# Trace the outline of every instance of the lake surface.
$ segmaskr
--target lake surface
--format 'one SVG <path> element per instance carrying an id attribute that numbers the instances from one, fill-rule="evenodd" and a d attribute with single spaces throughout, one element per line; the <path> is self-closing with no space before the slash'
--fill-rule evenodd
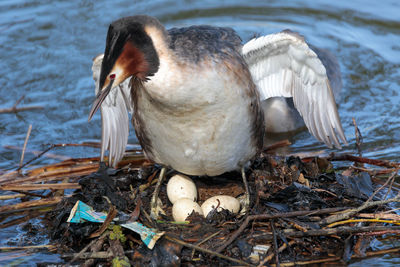
<path id="1" fill-rule="evenodd" d="M 158 17 L 167 28 L 200 24 L 233 27 L 245 42 L 256 34 L 263 35 L 289 29 L 300 32 L 313 45 L 331 50 L 337 57 L 341 66 L 343 82 L 342 98 L 339 111 L 349 144 L 343 151 L 354 152 L 354 127 L 351 120 L 354 116 L 364 138 L 363 152 L 366 157 L 399 161 L 400 153 L 400 6 L 399 0 L 375 1 L 322 1 L 182 1 L 38 1 L 1 0 L 0 8 L 0 108 L 12 107 L 20 97 L 25 96 L 20 105 L 40 105 L 45 109 L 22 112 L 15 114 L 0 114 L 0 170 L 5 171 L 18 166 L 21 151 L 5 147 L 8 146 L 22 147 L 29 124 L 33 126 L 28 145 L 28 150 L 41 150 L 45 148 L 44 144 L 67 143 L 80 143 L 86 141 L 98 141 L 100 137 L 100 116 L 98 111 L 91 123 L 87 122 L 88 113 L 94 97 L 94 85 L 91 72 L 92 58 L 104 51 L 106 33 L 110 22 L 121 17 L 137 14 L 146 14 Z M 305 131 L 294 136 L 291 149 L 295 152 L 329 150 Z M 0 231 L 0 246 L 15 244 L 24 246 L 23 230 L 18 227 L 11 227 Z M 58 148 L 51 152 L 70 157 L 84 157 L 97 156 L 100 151 L 90 148 Z M 23 257 L 22 264 L 33 265 L 38 262 L 58 260 L 58 256 L 49 254 L 35 254 Z M 389 257 L 364 261 L 369 264 L 399 264 L 400 260 Z M 44 157 L 34 163 L 40 165 L 53 163 L 58 160 Z M 41 239 L 25 241 L 35 244 L 42 244 L 49 241 Z M 10 256 L 12 263 L 13 253 L 0 253 L 0 260 Z M 132 131 L 130 143 L 137 143 Z M 27 153 L 26 161 L 34 156 Z"/>

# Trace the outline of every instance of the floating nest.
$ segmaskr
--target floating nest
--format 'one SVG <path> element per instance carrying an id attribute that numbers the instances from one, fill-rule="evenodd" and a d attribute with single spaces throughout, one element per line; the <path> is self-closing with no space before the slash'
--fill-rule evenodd
<path id="1" fill-rule="evenodd" d="M 165 213 L 159 220 L 152 220 L 149 215 L 151 197 L 161 168 L 146 160 L 141 152 L 133 151 L 120 162 L 117 169 L 110 169 L 103 165 L 99 166 L 98 158 L 69 160 L 24 172 L 11 172 L 0 177 L 0 190 L 18 192 L 7 197 L 20 199 L 20 203 L 0 206 L 0 215 L 11 220 L 2 220 L 1 229 L 17 223 L 28 225 L 31 218 L 40 216 L 47 227 L 39 232 L 50 236 L 50 245 L 32 246 L 28 249 L 45 249 L 56 252 L 68 263 L 89 266 L 103 265 L 126 266 L 150 265 L 155 266 L 224 266 L 228 265 L 289 266 L 331 262 L 343 264 L 368 257 L 399 252 L 400 246 L 382 250 L 372 250 L 371 243 L 375 238 L 396 239 L 400 231 L 400 216 L 395 213 L 395 202 L 400 202 L 400 185 L 394 181 L 400 167 L 399 163 L 364 158 L 346 154 L 332 155 L 325 157 L 280 157 L 272 154 L 275 147 L 271 147 L 252 162 L 247 172 L 251 197 L 251 209 L 244 215 L 231 214 L 228 210 L 215 211 L 206 218 L 194 213 L 183 223 L 174 222 L 171 213 L 172 205 L 166 196 L 166 184 L 162 185 L 159 196 L 162 202 Z M 244 192 L 240 173 L 233 172 L 214 177 L 192 177 L 198 189 L 198 200 L 200 204 L 211 196 L 220 195 L 241 196 Z M 88 221 L 71 222 L 72 212 L 77 215 L 77 203 L 84 203 L 93 213 L 105 215 L 101 223 Z M 127 224 L 135 224 L 150 232 L 151 246 L 141 230 L 136 231 L 126 228 Z M 353 165 L 337 169 L 333 168 L 332 161 L 353 161 Z M 171 170 L 167 174 L 168 179 L 175 172 Z"/>

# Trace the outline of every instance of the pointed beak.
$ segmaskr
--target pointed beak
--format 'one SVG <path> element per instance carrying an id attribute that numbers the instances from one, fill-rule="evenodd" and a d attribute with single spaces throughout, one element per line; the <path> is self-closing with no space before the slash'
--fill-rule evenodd
<path id="1" fill-rule="evenodd" d="M 100 107 L 102 103 L 109 93 L 112 88 L 112 87 L 114 80 L 115 79 L 112 79 L 109 84 L 106 88 L 100 91 L 99 91 L 93 104 L 91 110 L 89 114 L 88 121 L 90 121 L 93 116 L 97 111 Z"/>

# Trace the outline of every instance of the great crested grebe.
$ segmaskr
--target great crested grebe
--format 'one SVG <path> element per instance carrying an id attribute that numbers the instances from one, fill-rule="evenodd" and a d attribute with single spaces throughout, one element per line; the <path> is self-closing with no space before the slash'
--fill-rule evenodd
<path id="1" fill-rule="evenodd" d="M 262 148 L 265 129 L 264 118 L 270 116 L 267 109 L 262 108 L 262 102 L 271 97 L 292 97 L 294 105 L 303 118 L 310 132 L 329 147 L 335 146 L 341 148 L 339 138 L 346 143 L 326 69 L 316 54 L 300 35 L 290 31 L 286 31 L 253 39 L 244 45 L 233 29 L 208 26 L 195 26 L 166 30 L 158 20 L 150 16 L 140 15 L 123 18 L 112 22 L 108 29 L 105 52 L 94 60 L 93 69 L 97 91 L 97 95 L 89 115 L 89 121 L 101 106 L 102 124 L 102 137 L 101 160 L 108 148 L 110 165 L 115 166 L 124 154 L 129 132 L 128 110 L 133 111 L 133 122 L 137 136 L 146 156 L 151 160 L 163 166 L 151 202 L 151 217 L 156 218 L 158 213 L 157 202 L 158 193 L 167 166 L 185 174 L 214 176 L 230 171 L 241 169 L 246 195 L 245 207 L 249 206 L 249 194 L 244 167 Z"/>

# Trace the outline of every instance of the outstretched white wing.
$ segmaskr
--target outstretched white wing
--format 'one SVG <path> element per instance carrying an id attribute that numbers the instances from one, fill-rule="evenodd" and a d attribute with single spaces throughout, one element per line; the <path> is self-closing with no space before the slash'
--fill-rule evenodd
<path id="1" fill-rule="evenodd" d="M 318 57 L 315 52 L 310 49 L 303 37 L 291 31 L 286 30 L 282 32 L 261 37 L 251 40 L 243 46 L 242 53 L 249 67 L 253 79 L 259 90 L 262 101 L 273 96 L 293 97 L 293 101 L 296 108 L 303 118 L 305 123 L 309 130 L 318 140 L 322 141 L 329 147 L 335 146 L 341 148 L 338 136 L 346 145 L 347 143 L 339 117 L 335 101 L 326 72 L 325 68 Z"/>
<path id="2" fill-rule="evenodd" d="M 105 99 L 101 106 L 102 129 L 101 150 L 101 162 L 104 158 L 105 151 L 109 149 L 109 166 L 117 167 L 115 166 L 123 157 L 128 140 L 129 132 L 129 121 L 128 110 L 132 113 L 132 108 L 130 104 L 130 79 L 127 79 L 118 86 L 113 88 Z M 95 83 L 95 95 L 97 95 L 99 88 L 99 80 L 101 68 L 101 64 L 103 59 L 103 54 L 96 57 L 93 61 L 92 70 Z"/>

